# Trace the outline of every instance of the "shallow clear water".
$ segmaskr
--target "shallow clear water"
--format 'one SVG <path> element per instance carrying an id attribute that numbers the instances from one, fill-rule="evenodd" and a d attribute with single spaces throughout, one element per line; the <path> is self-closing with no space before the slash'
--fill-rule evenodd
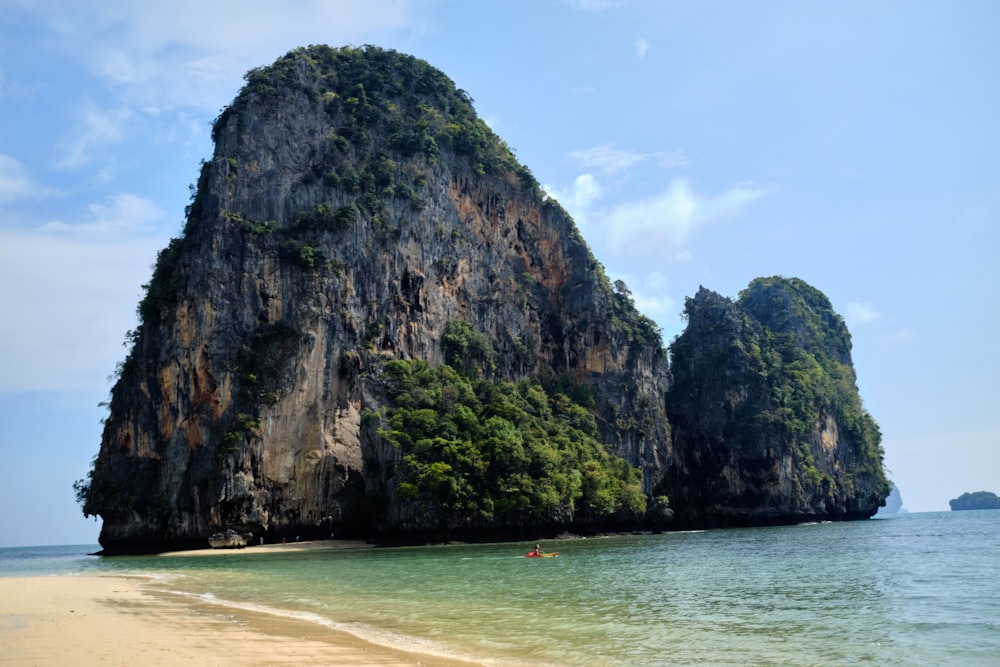
<path id="1" fill-rule="evenodd" d="M 1000 511 L 911 514 L 857 522 L 551 541 L 542 546 L 560 552 L 559 558 L 525 559 L 528 543 L 281 553 L 238 551 L 226 557 L 117 558 L 80 561 L 86 571 L 139 571 L 163 576 L 166 586 L 213 602 L 289 615 L 389 644 L 496 664 L 611 665 L 958 665 L 1000 665 Z M 5 574 L 4 550 L 0 550 L 0 575 Z"/>
<path id="2" fill-rule="evenodd" d="M 103 559 L 93 554 L 101 549 L 98 544 L 76 545 L 25 547 L 10 547 L 0 548 L 0 577 L 9 576 L 34 576 L 74 574 L 90 571 L 100 571 Z"/>

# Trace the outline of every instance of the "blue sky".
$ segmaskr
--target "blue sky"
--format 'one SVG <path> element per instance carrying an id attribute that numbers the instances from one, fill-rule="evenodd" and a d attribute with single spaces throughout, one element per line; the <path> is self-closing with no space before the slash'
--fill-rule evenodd
<path id="1" fill-rule="evenodd" d="M 296 46 L 373 44 L 421 57 L 442 70 L 474 98 L 478 112 L 571 214 L 611 278 L 626 280 L 641 310 L 661 324 L 667 342 L 681 331 L 683 301 L 702 285 L 734 299 L 755 276 L 798 276 L 824 292 L 849 323 L 860 392 L 882 429 L 888 467 L 909 511 L 944 510 L 962 491 L 1000 490 L 1000 426 L 992 419 L 998 400 L 1000 304 L 1000 3 L 882 0 L 732 2 L 649 0 L 400 0 L 264 2 L 257 0 L 178 0 L 153 4 L 122 0 L 0 0 L 0 461 L 0 546 L 95 542 L 100 525 L 81 516 L 71 490 L 98 451 L 109 382 L 157 251 L 179 232 L 200 161 L 211 156 L 210 123 L 237 92 L 247 69 L 268 64 Z"/>

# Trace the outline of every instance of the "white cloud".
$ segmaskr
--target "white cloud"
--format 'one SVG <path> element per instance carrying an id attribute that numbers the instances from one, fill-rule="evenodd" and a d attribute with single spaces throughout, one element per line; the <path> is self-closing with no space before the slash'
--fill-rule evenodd
<path id="1" fill-rule="evenodd" d="M 569 156 L 575 164 L 585 169 L 595 168 L 608 172 L 615 172 L 627 169 L 637 164 L 645 159 L 645 155 L 616 148 L 614 144 L 609 143 L 600 146 L 572 151 Z"/>
<path id="2" fill-rule="evenodd" d="M 847 304 L 845 314 L 845 318 L 849 326 L 862 325 L 868 324 L 874 321 L 880 317 L 880 313 L 875 310 L 870 303 L 862 303 L 852 302 Z"/>
<path id="3" fill-rule="evenodd" d="M 26 168 L 17 160 L 8 156 L 0 154 L 0 203 L 8 203 L 32 194 L 33 187 Z"/>
<path id="4" fill-rule="evenodd" d="M 603 249 L 616 253 L 631 253 L 635 256 L 655 254 L 678 261 L 689 261 L 692 257 L 686 245 L 692 230 L 701 225 L 736 214 L 747 205 L 770 191 L 751 182 L 739 184 L 716 196 L 696 194 L 688 179 L 673 179 L 663 191 L 647 198 L 628 200 L 602 207 L 602 201 L 609 192 L 620 193 L 624 179 L 622 175 L 646 161 L 653 161 L 661 170 L 689 165 L 690 161 L 681 151 L 640 153 L 617 148 L 613 142 L 570 152 L 570 159 L 583 169 L 592 170 L 577 177 L 567 191 L 545 185 L 545 191 L 555 197 L 572 216 L 585 237 Z M 619 179 L 611 188 L 604 185 L 599 179 L 605 177 Z"/>
<path id="5" fill-rule="evenodd" d="M 693 257 L 689 244 L 692 234 L 702 226 L 740 214 L 750 203 L 770 193 L 771 189 L 749 182 L 736 185 L 718 194 L 697 192 L 688 179 L 674 178 L 660 192 L 645 198 L 628 198 L 626 187 L 632 170 L 642 163 L 649 162 L 662 169 L 687 165 L 690 161 L 680 151 L 639 153 L 621 149 L 610 143 L 572 152 L 570 156 L 574 163 L 588 171 L 576 177 L 570 187 L 564 190 L 550 186 L 543 187 L 546 193 L 556 198 L 573 218 L 584 237 L 608 268 L 609 274 L 625 281 L 631 291 L 636 307 L 662 327 L 665 338 L 669 339 L 681 332 L 684 326 L 679 317 L 677 299 L 669 293 L 671 288 L 661 270 L 665 263 L 691 262 Z"/>
<path id="6" fill-rule="evenodd" d="M 40 228 L 43 232 L 102 233 L 141 231 L 150 229 L 154 223 L 163 218 L 164 212 L 150 200 L 131 194 L 126 193 L 112 196 L 110 204 L 91 204 L 89 208 L 90 214 L 88 221 L 75 224 L 69 224 L 59 221 L 48 222 Z"/>
<path id="7" fill-rule="evenodd" d="M 301 0 L 293 8 L 264 0 L 174 0 L 168 3 L 144 3 L 131 0 L 36 0 L 6 3 L 34 15 L 51 30 L 52 43 L 69 56 L 86 62 L 92 71 L 108 81 L 121 98 L 137 108 L 158 109 L 186 106 L 215 111 L 229 102 L 248 68 L 266 65 L 293 48 L 314 44 L 364 43 L 392 30 L 420 28 L 413 14 L 416 0 L 367 0 L 363 4 L 349 0 Z"/>
<path id="8" fill-rule="evenodd" d="M 696 194 L 688 180 L 676 178 L 661 192 L 649 198 L 622 203 L 608 211 L 599 221 L 600 233 L 606 240 L 610 249 L 617 253 L 626 253 L 633 256 L 655 254 L 670 257 L 685 256 L 688 239 L 695 229 L 719 219 L 725 219 L 738 213 L 750 203 L 768 193 L 768 189 L 750 183 L 740 184 L 716 196 Z"/>
<path id="9" fill-rule="evenodd" d="M 571 152 L 570 157 L 574 163 L 585 169 L 598 169 L 604 172 L 613 173 L 626 170 L 648 160 L 653 160 L 660 168 L 675 168 L 689 165 L 691 161 L 681 151 L 666 151 L 639 153 L 617 148 L 613 142 L 585 149 L 579 149 Z"/>
<path id="10" fill-rule="evenodd" d="M 641 58 L 645 56 L 649 49 L 649 45 L 648 41 L 644 38 L 638 38 L 635 42 L 635 46 L 636 54 Z"/>
<path id="11" fill-rule="evenodd" d="M 588 227 L 588 219 L 593 206 L 603 195 L 603 189 L 592 174 L 582 174 L 576 178 L 568 191 L 561 191 L 550 186 L 543 186 L 543 190 L 550 196 L 557 200 L 570 214 L 581 231 Z"/>
<path id="12" fill-rule="evenodd" d="M 90 206 L 80 222 L 51 222 L 28 231 L 0 230 L 0 299 L 6 314 L 0 323 L 0 392 L 49 391 L 104 388 L 107 377 L 126 353 L 121 346 L 124 333 L 137 325 L 134 309 L 141 295 L 141 285 L 149 280 L 156 254 L 166 243 L 165 232 L 153 225 L 163 217 L 163 212 L 150 200 L 125 192 Z"/>

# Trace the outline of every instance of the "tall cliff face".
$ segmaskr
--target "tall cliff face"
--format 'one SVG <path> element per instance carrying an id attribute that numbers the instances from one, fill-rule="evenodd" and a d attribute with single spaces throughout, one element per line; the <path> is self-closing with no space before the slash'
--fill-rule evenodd
<path id="1" fill-rule="evenodd" d="M 231 527 L 272 535 L 413 530 L 395 492 L 404 454 L 386 442 L 384 361 L 416 358 L 437 366 L 444 360 L 441 341 L 450 323 L 461 322 L 490 342 L 490 364 L 479 372 L 497 382 L 544 376 L 587 390 L 601 440 L 641 472 L 646 494 L 659 487 L 671 450 L 663 399 L 669 377 L 658 329 L 634 310 L 627 294 L 613 289 L 565 211 L 541 194 L 532 176 L 475 115 L 468 98 L 443 75 L 419 60 L 383 50 L 312 47 L 291 52 L 272 66 L 249 72 L 244 90 L 214 124 L 215 154 L 202 169 L 183 235 L 162 252 L 140 308 L 142 322 L 112 396 L 101 447 L 83 509 L 104 519 L 101 541 L 106 548 L 157 548 L 201 544 L 209 533 Z"/>
<path id="2" fill-rule="evenodd" d="M 735 302 L 703 288 L 685 304 L 688 327 L 671 346 L 674 382 L 667 396 L 668 416 L 673 429 L 674 457 L 666 483 L 681 521 L 706 524 L 787 522 L 791 518 L 866 518 L 875 513 L 891 489 L 883 470 L 879 427 L 861 405 L 850 355 L 851 343 L 848 331 L 823 294 L 798 279 L 769 278 L 755 280 Z"/>
<path id="3" fill-rule="evenodd" d="M 500 537 L 533 531 L 636 526 L 743 524 L 871 516 L 888 494 L 876 423 L 861 406 L 850 358 L 851 338 L 823 294 L 796 279 L 757 279 L 734 302 L 704 289 L 686 303 L 687 329 L 671 346 L 671 370 L 657 326 L 636 311 L 625 286 L 611 285 L 564 210 L 541 193 L 533 176 L 477 117 L 466 95 L 424 61 L 380 49 L 309 47 L 247 74 L 245 87 L 214 124 L 215 154 L 203 164 L 183 233 L 161 252 L 139 309 L 142 321 L 112 393 L 100 451 L 88 481 L 78 487 L 86 513 L 104 518 L 100 541 L 108 550 L 202 547 L 210 534 L 227 529 L 270 536 L 439 534 Z"/>

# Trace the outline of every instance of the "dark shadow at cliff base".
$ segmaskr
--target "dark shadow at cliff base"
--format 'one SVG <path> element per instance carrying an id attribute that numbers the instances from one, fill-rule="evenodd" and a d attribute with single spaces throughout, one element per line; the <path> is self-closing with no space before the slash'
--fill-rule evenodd
<path id="1" fill-rule="evenodd" d="M 865 513 L 840 513 L 825 515 L 715 517 L 664 522 L 638 521 L 624 523 L 576 524 L 565 526 L 519 526 L 441 530 L 399 531 L 348 531 L 336 534 L 337 540 L 359 541 L 381 548 L 436 545 L 454 543 L 481 544 L 552 540 L 627 534 L 657 534 L 696 530 L 717 530 L 784 526 L 816 523 L 867 520 L 873 515 Z M 169 542 L 150 540 L 123 545 L 108 545 L 93 555 L 110 556 L 147 555 L 170 552 L 202 550 L 210 547 L 207 538 Z M 320 534 L 314 530 L 303 530 L 289 534 L 269 533 L 264 536 L 264 544 L 327 541 L 332 537 L 328 534 Z M 256 540 L 247 547 L 257 545 Z"/>

